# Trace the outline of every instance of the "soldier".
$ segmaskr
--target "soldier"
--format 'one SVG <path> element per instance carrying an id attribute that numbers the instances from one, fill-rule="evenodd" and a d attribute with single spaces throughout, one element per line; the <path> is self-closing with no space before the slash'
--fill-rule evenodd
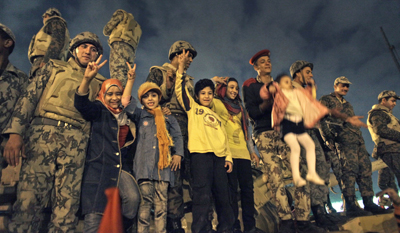
<path id="1" fill-rule="evenodd" d="M 42 16 L 44 25 L 36 35 L 34 35 L 30 43 L 28 51 L 28 58 L 32 65 L 29 75 L 31 77 L 36 75 L 36 71 L 40 68 L 44 66 L 50 59 L 54 59 L 66 61 L 68 52 L 68 48 L 70 40 L 70 35 L 68 30 L 66 21 L 61 17 L 61 14 L 58 9 L 54 8 L 48 8 Z"/>
<path id="2" fill-rule="evenodd" d="M 392 113 L 393 108 L 396 106 L 396 100 L 400 99 L 394 91 L 387 91 L 385 90 L 378 95 L 379 104 L 374 105 L 368 113 L 368 118 L 367 122 L 369 131 L 375 144 L 377 157 L 381 158 L 395 175 L 399 183 L 400 181 L 400 121 Z M 382 176 L 383 168 L 379 174 L 379 179 L 391 180 L 392 175 L 388 172 L 386 176 Z M 381 190 L 385 188 L 384 186 L 380 186 Z M 392 187 L 396 189 L 397 191 L 397 187 Z M 383 182 L 385 183 L 391 183 L 390 182 Z M 393 188 L 389 186 L 388 188 Z"/>
<path id="3" fill-rule="evenodd" d="M 126 62 L 129 62 L 132 67 L 134 63 L 136 50 L 142 33 L 140 26 L 134 19 L 133 15 L 123 10 L 120 9 L 115 11 L 110 20 L 105 26 L 102 33 L 106 36 L 110 36 L 108 42 L 111 49 L 110 54 L 110 58 L 109 62 L 110 72 L 111 77 L 121 80 L 123 86 L 126 86 L 126 79 L 128 70 Z"/>
<path id="4" fill-rule="evenodd" d="M 338 231 L 339 229 L 336 224 L 336 221 L 328 215 L 325 208 L 325 204 L 327 201 L 327 197 L 329 194 L 329 190 L 327 185 L 317 185 L 311 182 L 310 183 L 310 192 L 311 208 L 317 224 L 319 226 L 328 229 L 332 231 Z M 315 99 L 316 95 L 316 87 L 313 78 L 313 64 L 302 60 L 298 60 L 291 65 L 290 69 L 290 73 L 293 79 L 293 86 L 296 88 L 303 88 L 307 85 L 310 85 L 313 91 L 314 97 Z M 326 161 L 324 152 L 322 147 L 318 139 L 320 133 L 318 128 L 314 127 L 313 129 L 307 129 L 306 131 L 310 136 L 314 142 L 315 146 L 316 164 L 316 170 L 318 175 L 328 184 L 329 182 L 329 172 L 330 168 Z M 302 149 L 302 157 L 304 158 L 306 150 Z"/>
<path id="5" fill-rule="evenodd" d="M 289 149 L 286 144 L 282 141 L 278 132 L 274 131 L 271 125 L 271 115 L 273 100 L 262 100 L 259 94 L 262 86 L 273 81 L 271 74 L 271 68 L 270 51 L 266 49 L 260 51 L 253 56 L 249 62 L 258 74 L 257 78 L 251 78 L 245 81 L 243 85 L 243 92 L 245 108 L 248 112 L 253 124 L 253 136 L 255 140 L 257 148 L 264 163 L 265 171 L 268 175 L 268 182 L 271 186 L 271 193 L 276 205 L 279 216 L 281 220 L 280 232 L 297 232 L 293 222 L 291 209 L 288 202 L 288 198 L 285 190 L 280 162 L 281 157 L 290 158 Z M 309 185 L 300 188 L 296 188 L 295 195 L 295 208 L 298 232 L 325 232 L 323 229 L 311 224 L 309 220 L 310 208 L 310 200 Z"/>
<path id="6" fill-rule="evenodd" d="M 73 56 L 67 62 L 51 59 L 42 69 L 40 73 L 28 87 L 26 92 L 18 101 L 12 117 L 3 134 L 10 136 L 4 151 L 4 157 L 13 166 L 21 153 L 24 158 L 22 164 L 20 179 L 17 192 L 17 200 L 13 207 L 14 212 L 9 227 L 9 232 L 37 232 L 43 219 L 42 211 L 45 206 L 50 204 L 52 209 L 51 221 L 48 226 L 49 232 L 74 232 L 77 220 L 75 215 L 79 207 L 81 181 L 90 127 L 90 122 L 85 121 L 74 106 L 74 94 L 84 75 L 90 76 L 97 72 L 106 62 L 99 64 L 103 51 L 98 36 L 90 32 L 84 32 L 79 34 L 71 41 L 70 50 Z M 96 97 L 101 85 L 105 78 L 98 73 L 90 85 L 89 98 L 92 102 Z M 26 139 L 25 148 L 22 139 L 23 135 Z M 87 66 L 90 62 L 94 62 L 91 66 Z"/>
<path id="7" fill-rule="evenodd" d="M 2 103 L 0 109 L 0 130 L 3 131 L 7 124 L 14 110 L 14 107 L 19 97 L 23 92 L 25 90 L 28 83 L 28 78 L 26 74 L 22 71 L 12 65 L 8 58 L 13 51 L 15 44 L 16 39 L 12 31 L 6 26 L 0 23 L 0 102 Z M 3 148 L 1 145 L 0 152 L 0 179 L 1 177 L 1 172 L 3 165 L 3 158 L 2 154 Z M 0 136 L 0 144 L 4 144 L 6 139 L 2 136 Z M 19 159 L 13 163 L 14 164 L 19 164 Z"/>
<path id="8" fill-rule="evenodd" d="M 322 96 L 320 101 L 330 109 L 339 108 L 341 113 L 345 113 L 349 117 L 345 120 L 327 116 L 321 120 L 321 129 L 324 139 L 328 141 L 331 146 L 336 142 L 342 169 L 342 191 L 345 201 L 346 211 L 346 215 L 351 217 L 368 215 L 386 213 L 386 211 L 378 206 L 373 201 L 373 194 L 371 163 L 369 159 L 369 154 L 366 149 L 360 128 L 356 126 L 351 125 L 348 120 L 355 115 L 352 105 L 343 97 L 348 93 L 351 82 L 346 77 L 341 76 L 334 81 L 334 92 L 328 95 Z M 364 205 L 364 211 L 355 204 L 355 181 L 358 184 L 362 197 Z"/>
<path id="9" fill-rule="evenodd" d="M 171 185 L 168 192 L 168 199 L 167 232 L 185 233 L 181 225 L 181 219 L 184 215 L 183 191 L 182 187 L 183 175 L 191 184 L 190 177 L 190 163 L 189 152 L 187 147 L 188 141 L 188 119 L 186 113 L 177 100 L 174 86 L 175 86 L 176 71 L 179 65 L 178 57 L 177 55 L 182 54 L 183 50 L 189 51 L 189 59 L 184 71 L 186 71 L 198 53 L 191 44 L 185 41 L 176 41 L 170 48 L 168 57 L 171 63 L 166 63 L 162 66 L 152 66 L 146 81 L 154 82 L 162 89 L 162 96 L 160 104 L 163 108 L 163 112 L 168 115 L 171 114 L 176 118 L 180 126 L 184 144 L 184 163 L 182 163 L 181 168 L 175 171 L 175 186 L 171 188 Z M 194 98 L 194 87 L 193 80 L 194 78 L 186 74 L 186 79 L 185 84 L 189 94 Z"/>

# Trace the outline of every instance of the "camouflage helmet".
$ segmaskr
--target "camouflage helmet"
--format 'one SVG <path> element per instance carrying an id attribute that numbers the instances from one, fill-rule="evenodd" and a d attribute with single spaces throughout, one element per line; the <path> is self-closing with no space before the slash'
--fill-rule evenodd
<path id="1" fill-rule="evenodd" d="M 313 63 L 308 62 L 303 60 L 299 60 L 295 62 L 291 65 L 290 70 L 290 74 L 293 79 L 294 77 L 294 75 L 301 70 L 306 67 L 310 67 L 312 71 L 313 69 Z"/>
<path id="2" fill-rule="evenodd" d="M 11 29 L 6 26 L 5 25 L 0 23 L 0 30 L 3 30 L 13 41 L 15 45 L 16 40 L 15 36 L 11 30 Z"/>
<path id="3" fill-rule="evenodd" d="M 168 58 L 169 56 L 169 60 L 173 60 L 171 59 L 178 53 L 184 52 L 183 51 L 184 48 L 185 50 L 186 51 L 190 51 L 190 53 L 192 53 L 194 59 L 196 57 L 197 53 L 197 52 L 193 46 L 189 43 L 185 41 L 180 40 L 173 43 L 173 44 L 170 48 Z"/>
<path id="4" fill-rule="evenodd" d="M 87 43 L 93 44 L 97 49 L 98 51 L 98 55 L 102 55 L 103 53 L 103 48 L 99 39 L 97 35 L 91 32 L 87 32 L 89 31 L 80 33 L 76 36 L 70 41 L 70 52 L 73 53 L 73 50 L 79 46 L 80 44 Z"/>
<path id="5" fill-rule="evenodd" d="M 46 10 L 45 13 L 43 13 L 42 17 L 45 17 L 46 14 L 50 16 L 52 16 L 56 15 L 60 17 L 61 17 L 61 15 L 60 11 L 56 8 L 50 8 Z"/>

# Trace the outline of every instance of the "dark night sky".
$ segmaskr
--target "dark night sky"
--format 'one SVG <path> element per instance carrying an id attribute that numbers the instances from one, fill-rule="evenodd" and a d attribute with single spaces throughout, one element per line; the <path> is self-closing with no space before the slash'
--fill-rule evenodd
<path id="1" fill-rule="evenodd" d="M 72 38 L 81 31 L 91 31 L 100 36 L 105 50 L 105 56 L 110 55 L 107 40 L 101 31 L 116 9 L 123 9 L 133 14 L 141 26 L 143 33 L 136 55 L 137 71 L 137 81 L 134 89 L 134 93 L 147 76 L 149 68 L 154 65 L 161 65 L 168 60 L 168 49 L 176 39 L 189 41 L 199 53 L 188 71 L 196 80 L 218 76 L 235 76 L 240 82 L 257 75 L 248 62 L 251 56 L 260 50 L 267 48 L 271 50 L 271 57 L 273 68 L 272 73 L 273 77 L 282 72 L 289 72 L 290 65 L 295 61 L 301 59 L 314 63 L 314 77 L 318 86 L 318 98 L 333 91 L 333 80 L 340 76 L 346 76 L 353 83 L 346 98 L 354 107 L 356 115 L 366 116 L 373 104 L 377 103 L 377 95 L 384 90 L 393 90 L 400 94 L 400 74 L 393 61 L 380 31 L 380 26 L 383 27 L 390 42 L 396 47 L 400 47 L 400 2 L 396 0 L 323 1 L 317 0 L 309 1 L 221 0 L 181 1 L 171 0 L 167 1 L 145 0 L 88 0 L 84 1 L 2 0 L 0 12 L 0 22 L 11 28 L 17 39 L 16 48 L 10 58 L 11 62 L 23 71 L 28 72 L 30 65 L 27 58 L 27 50 L 31 38 L 42 26 L 42 15 L 48 7 L 57 7 L 66 21 Z M 368 151 L 372 151 L 373 145 L 368 130 L 362 129 Z M 109 76 L 107 67 L 99 71 L 105 76 Z M 395 116 L 400 117 L 400 106 L 394 109 Z M 375 187 L 377 181 L 374 177 Z"/>

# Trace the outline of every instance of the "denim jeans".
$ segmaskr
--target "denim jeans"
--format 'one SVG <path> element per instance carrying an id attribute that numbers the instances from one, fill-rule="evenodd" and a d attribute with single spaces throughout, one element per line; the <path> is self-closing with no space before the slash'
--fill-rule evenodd
<path id="1" fill-rule="evenodd" d="M 155 232 L 160 233 L 166 232 L 167 205 L 167 198 L 169 182 L 152 180 L 140 180 L 139 186 L 143 199 L 139 206 L 138 219 L 138 233 L 145 232 L 145 233 L 150 231 L 151 209 L 154 203 L 154 214 Z"/>
<path id="2" fill-rule="evenodd" d="M 121 206 L 122 214 L 125 218 L 132 219 L 136 216 L 140 202 L 141 196 L 140 198 L 140 193 L 139 188 L 133 176 L 126 172 L 122 171 L 120 176 L 119 185 L 119 189 L 121 200 Z M 85 215 L 84 222 L 84 233 L 96 233 L 100 224 L 103 214 L 104 213 L 91 213 Z"/>

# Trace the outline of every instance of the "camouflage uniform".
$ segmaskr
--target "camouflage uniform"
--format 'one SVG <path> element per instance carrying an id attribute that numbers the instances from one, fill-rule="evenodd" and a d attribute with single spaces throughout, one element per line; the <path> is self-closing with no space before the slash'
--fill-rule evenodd
<path id="1" fill-rule="evenodd" d="M 75 214 L 78 210 L 81 186 L 81 181 L 90 127 L 90 122 L 86 122 L 74 107 L 74 102 L 72 97 L 83 77 L 85 68 L 80 67 L 72 57 L 68 62 L 56 60 L 50 60 L 40 71 L 36 79 L 30 84 L 22 97 L 18 100 L 15 110 L 9 123 L 3 133 L 8 134 L 13 133 L 24 135 L 26 140 L 26 157 L 23 161 L 20 176 L 20 181 L 18 185 L 17 200 L 13 208 L 14 212 L 12 220 L 9 225 L 9 232 L 37 232 L 43 219 L 42 210 L 46 205 L 51 204 L 52 210 L 51 222 L 48 227 L 50 232 L 74 232 L 77 221 Z M 101 84 L 106 79 L 98 74 L 90 85 L 90 98 L 92 102 L 96 97 Z"/>
<path id="2" fill-rule="evenodd" d="M 26 74 L 22 71 L 18 69 L 9 62 L 4 70 L 0 70 L 0 101 L 1 105 L 0 110 L 0 130 L 3 131 L 8 123 L 9 119 L 10 119 L 15 107 L 15 105 L 19 97 L 25 90 L 28 83 L 28 78 Z M 4 149 L 3 146 L 0 146 L 0 179 L 1 175 L 3 160 L 2 154 Z M 4 145 L 3 141 L 7 140 L 2 136 L 0 136 L 0 144 Z"/>
<path id="3" fill-rule="evenodd" d="M 324 183 L 329 183 L 329 172 L 330 168 L 326 160 L 324 152 L 317 135 L 320 131 L 316 128 L 313 129 L 305 130 L 310 136 L 313 140 L 315 144 L 316 164 L 316 171 L 319 176 L 326 182 Z M 311 206 L 323 206 L 327 201 L 327 196 L 329 193 L 329 189 L 327 185 L 317 185 L 311 182 L 310 183 L 310 190 Z M 302 147 L 301 155 L 305 161 L 305 151 Z"/>
<path id="4" fill-rule="evenodd" d="M 400 121 L 392 113 L 388 108 L 380 104 L 377 104 L 372 107 L 368 114 L 369 114 L 367 122 L 369 129 L 377 151 L 377 156 L 381 158 L 388 166 L 392 172 L 385 171 L 381 170 L 379 172 L 379 180 L 383 182 L 382 186 L 388 185 L 394 181 L 393 172 L 396 177 L 400 187 Z"/>
<path id="5" fill-rule="evenodd" d="M 181 169 L 174 172 L 175 178 L 175 186 L 171 188 L 171 185 L 168 192 L 168 218 L 175 219 L 181 219 L 184 215 L 183 189 L 182 187 L 183 177 L 191 183 L 190 166 L 190 154 L 187 147 L 188 143 L 188 119 L 186 114 L 177 101 L 174 89 L 170 90 L 166 90 L 165 77 L 166 70 L 170 69 L 177 70 L 169 63 L 165 63 L 162 67 L 156 66 L 151 67 L 146 81 L 154 82 L 162 89 L 162 97 L 160 103 L 161 107 L 167 107 L 170 109 L 171 113 L 176 119 L 180 127 L 183 139 L 184 151 L 184 159 L 182 162 Z M 193 77 L 186 75 L 186 85 L 192 98 L 194 95 Z"/>
<path id="6" fill-rule="evenodd" d="M 274 198 L 278 213 L 281 220 L 287 220 L 292 219 L 292 215 L 285 189 L 285 185 L 283 180 L 284 176 L 283 174 L 289 172 L 290 165 L 288 159 L 290 156 L 290 150 L 286 144 L 282 141 L 279 133 L 272 130 L 263 132 L 257 135 L 255 139 L 256 145 L 264 165 L 263 171 L 268 175 L 268 182 L 271 186 L 271 193 Z M 294 197 L 295 201 L 295 211 L 297 221 L 308 221 L 310 212 L 310 193 L 309 186 L 307 185 L 296 189 Z M 284 160 L 285 166 L 281 165 Z M 286 170 L 281 169 L 286 166 Z M 304 164 L 304 160 L 302 160 L 302 164 Z M 301 172 L 304 172 L 303 168 Z"/>
<path id="7" fill-rule="evenodd" d="M 344 196 L 355 196 L 355 182 L 357 182 L 362 196 L 365 197 L 373 196 L 371 163 L 369 159 L 369 154 L 366 149 L 361 131 L 358 127 L 353 126 L 349 123 L 328 115 L 321 120 L 321 131 L 324 139 L 331 143 L 336 142 L 338 153 L 342 169 L 342 192 Z M 344 99 L 342 101 L 336 97 L 335 93 L 330 93 L 332 94 L 322 96 L 320 102 L 330 109 L 337 108 L 341 109 L 341 112 L 350 117 L 355 115 L 352 105 Z"/>
<path id="8" fill-rule="evenodd" d="M 19 97 L 25 90 L 28 83 L 28 78 L 25 73 L 14 66 L 6 59 L 3 64 L 0 68 L 0 113 L 0 130 L 3 131 L 7 124 L 14 110 L 14 107 Z M 0 179 L 3 165 L 3 158 L 2 154 L 4 149 L 3 146 L 6 140 L 1 134 L 0 137 Z M 0 23 L 0 30 L 4 31 L 13 41 L 15 47 L 15 36 L 10 29 L 6 26 Z"/>
<path id="9" fill-rule="evenodd" d="M 111 77 L 121 80 L 124 87 L 126 84 L 126 80 L 128 69 L 126 62 L 130 63 L 132 67 L 134 63 L 136 50 L 142 33 L 140 26 L 134 19 L 133 15 L 125 11 L 120 9 L 120 10 L 115 11 L 111 19 L 105 26 L 103 30 L 103 34 L 110 37 L 108 41 L 111 49 L 109 62 L 110 72 Z"/>
<path id="10" fill-rule="evenodd" d="M 56 59 L 66 61 L 67 57 L 69 44 L 70 40 L 70 35 L 68 30 L 66 21 L 62 18 L 60 13 L 59 12 L 47 19 L 43 26 L 37 34 L 33 36 L 29 46 L 28 53 L 28 58 L 32 65 L 29 76 L 35 76 L 37 71 L 40 67 L 41 63 L 47 63 L 51 59 Z M 56 8 L 51 8 L 43 14 L 45 15 L 49 13 L 48 11 Z"/>
<path id="11" fill-rule="evenodd" d="M 388 188 L 392 188 L 393 189 L 398 193 L 398 189 L 396 184 L 395 175 L 388 166 L 384 168 L 379 170 L 378 173 L 378 185 L 381 190 L 384 190 Z"/>

